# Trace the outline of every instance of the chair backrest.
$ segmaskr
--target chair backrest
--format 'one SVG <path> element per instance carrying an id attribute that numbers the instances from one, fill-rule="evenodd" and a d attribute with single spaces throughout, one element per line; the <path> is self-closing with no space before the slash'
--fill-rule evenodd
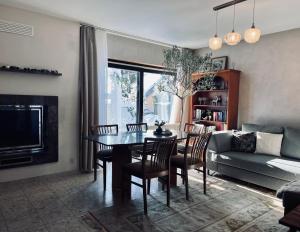
<path id="1" fill-rule="evenodd" d="M 148 126 L 147 123 L 135 123 L 133 124 L 126 124 L 127 131 L 130 132 L 142 131 L 146 131 L 148 130 Z"/>
<path id="2" fill-rule="evenodd" d="M 199 134 L 205 132 L 205 126 L 202 124 L 197 124 L 185 123 L 184 130 L 184 131 L 188 133 L 192 133 Z"/>
<path id="3" fill-rule="evenodd" d="M 176 142 L 177 136 L 171 136 L 173 137 L 161 138 L 145 138 L 145 140 L 143 150 L 144 154 L 151 154 L 150 165 L 151 169 L 158 170 L 168 170 L 170 166 L 170 158 L 175 146 Z M 144 171 L 145 163 L 147 160 L 147 155 L 143 155 L 142 163 L 142 167 Z M 152 152 L 149 152 L 149 148 L 151 148 Z"/>
<path id="4" fill-rule="evenodd" d="M 206 160 L 206 152 L 208 144 L 209 141 L 212 133 L 203 133 L 199 134 L 191 133 L 190 135 L 189 133 L 186 141 L 185 158 L 187 158 L 187 154 L 189 150 L 190 150 L 190 153 L 191 163 L 196 164 L 194 163 L 205 162 Z M 192 148 L 190 149 L 188 149 L 188 145 L 189 146 L 192 145 Z"/>
<path id="5" fill-rule="evenodd" d="M 106 135 L 113 134 L 111 135 L 118 134 L 118 125 L 116 124 L 112 124 L 108 125 L 99 125 L 91 126 L 90 130 L 92 135 Z M 102 144 L 98 144 L 94 143 L 94 151 L 96 152 L 100 150 L 104 150 L 111 149 L 113 148 L 111 146 L 107 146 Z"/>
<path id="6" fill-rule="evenodd" d="M 118 125 L 116 124 L 113 124 L 109 125 L 96 125 L 91 127 L 91 133 L 94 135 L 101 135 L 114 134 L 118 134 Z"/>

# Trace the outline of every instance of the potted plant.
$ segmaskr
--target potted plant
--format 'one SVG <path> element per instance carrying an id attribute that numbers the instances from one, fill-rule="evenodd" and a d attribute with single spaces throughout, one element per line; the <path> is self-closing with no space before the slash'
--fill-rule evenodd
<path id="1" fill-rule="evenodd" d="M 182 129 L 182 125 L 184 106 L 185 99 L 189 96 L 193 95 L 197 90 L 194 85 L 192 78 L 192 74 L 196 72 L 202 72 L 204 76 L 210 77 L 214 77 L 214 72 L 212 72 L 212 67 L 211 54 L 207 54 L 203 56 L 197 54 L 193 51 L 189 49 L 182 49 L 176 46 L 172 47 L 174 48 L 164 50 L 164 62 L 163 64 L 166 70 L 166 74 L 160 80 L 157 85 L 158 90 L 172 94 L 176 96 L 180 99 L 181 105 L 180 116 L 179 129 Z"/>

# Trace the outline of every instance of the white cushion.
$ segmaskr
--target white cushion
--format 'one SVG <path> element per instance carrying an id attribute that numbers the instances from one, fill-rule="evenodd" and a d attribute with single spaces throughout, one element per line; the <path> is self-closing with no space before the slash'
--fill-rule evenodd
<path id="1" fill-rule="evenodd" d="M 256 133 L 257 137 L 256 145 L 256 149 L 255 153 L 263 153 L 278 156 L 280 156 L 281 147 L 283 136 L 283 134 L 274 134 L 268 133 L 258 132 Z"/>

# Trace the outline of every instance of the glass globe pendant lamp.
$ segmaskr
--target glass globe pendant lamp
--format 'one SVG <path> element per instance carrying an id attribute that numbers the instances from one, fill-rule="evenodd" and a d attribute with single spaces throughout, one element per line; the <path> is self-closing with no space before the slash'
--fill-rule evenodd
<path id="1" fill-rule="evenodd" d="M 252 27 L 246 30 L 244 34 L 244 38 L 247 43 L 255 43 L 259 41 L 261 34 L 261 30 L 255 27 L 254 21 L 255 13 L 255 0 L 254 0 L 253 9 L 253 14 Z"/>
<path id="2" fill-rule="evenodd" d="M 241 41 L 241 34 L 240 34 L 236 32 L 235 32 L 234 28 L 235 24 L 235 5 L 234 3 L 234 7 L 233 24 L 233 30 L 225 35 L 224 37 L 224 41 L 227 42 L 225 43 L 231 46 L 236 45 Z"/>
<path id="3" fill-rule="evenodd" d="M 217 50 L 221 48 L 222 46 L 222 39 L 220 37 L 219 38 L 217 34 L 218 28 L 218 10 L 216 13 L 216 32 L 214 36 L 215 37 L 210 38 L 209 41 L 209 48 L 213 50 Z"/>

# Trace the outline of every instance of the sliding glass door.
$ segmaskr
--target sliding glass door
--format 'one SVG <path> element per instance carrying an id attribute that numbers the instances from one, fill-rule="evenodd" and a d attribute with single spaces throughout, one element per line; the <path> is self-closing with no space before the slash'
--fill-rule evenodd
<path id="1" fill-rule="evenodd" d="M 163 71 L 147 69 L 140 66 L 138 67 L 130 65 L 109 63 L 108 72 L 108 77 L 106 82 L 106 86 L 100 87 L 101 89 L 105 88 L 105 105 L 104 109 L 100 105 L 100 109 L 105 111 L 106 124 L 118 124 L 121 130 L 125 130 L 127 123 L 145 122 L 152 126 L 156 120 L 163 120 L 169 122 L 170 119 L 173 97 L 172 95 L 162 92 L 158 92 L 156 84 L 160 81 L 163 76 Z"/>
<path id="2" fill-rule="evenodd" d="M 173 95 L 163 92 L 158 92 L 156 88 L 157 83 L 161 80 L 163 74 L 156 73 L 144 72 L 143 89 L 143 121 L 148 123 L 149 125 L 153 125 L 156 120 L 170 122 L 171 109 L 172 105 Z"/>
<path id="3" fill-rule="evenodd" d="M 139 76 L 139 72 L 130 70 L 115 68 L 109 68 L 108 70 L 107 93 L 106 104 L 107 120 L 107 124 L 119 124 L 120 128 L 125 128 L 127 123 L 133 123 L 137 122 L 137 87 Z"/>

